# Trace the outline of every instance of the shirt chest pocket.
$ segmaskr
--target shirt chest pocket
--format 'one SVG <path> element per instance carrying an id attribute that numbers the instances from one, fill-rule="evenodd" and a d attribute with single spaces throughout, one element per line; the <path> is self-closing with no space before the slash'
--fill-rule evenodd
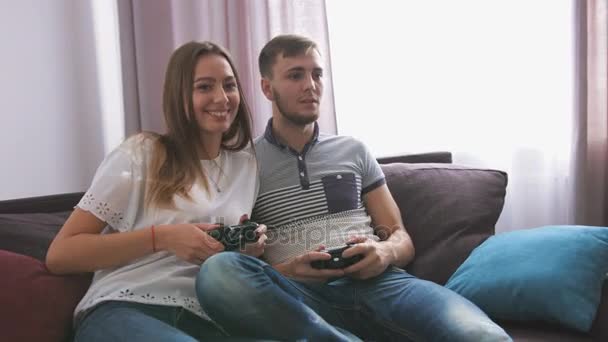
<path id="1" fill-rule="evenodd" d="M 338 173 L 336 174 L 328 175 L 321 178 L 324 191 L 328 206 L 329 213 L 335 213 L 358 208 L 359 200 L 359 194 L 356 177 L 354 173 Z"/>

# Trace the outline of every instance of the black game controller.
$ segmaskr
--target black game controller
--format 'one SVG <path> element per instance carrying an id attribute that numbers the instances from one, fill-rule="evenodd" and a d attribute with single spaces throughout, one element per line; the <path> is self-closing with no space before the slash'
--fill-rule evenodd
<path id="1" fill-rule="evenodd" d="M 241 224 L 225 226 L 221 225 L 217 228 L 208 232 L 209 235 L 223 244 L 226 251 L 231 251 L 244 247 L 246 243 L 252 243 L 257 241 L 258 237 L 255 231 L 259 226 L 257 223 L 250 221 L 246 221 Z"/>
<path id="2" fill-rule="evenodd" d="M 341 253 L 355 244 L 347 244 L 346 246 L 332 248 L 325 250 L 320 250 L 331 255 L 331 259 L 327 260 L 316 260 L 311 262 L 311 266 L 316 269 L 342 269 L 354 264 L 363 259 L 363 256 L 359 254 L 348 258 L 343 258 Z"/>

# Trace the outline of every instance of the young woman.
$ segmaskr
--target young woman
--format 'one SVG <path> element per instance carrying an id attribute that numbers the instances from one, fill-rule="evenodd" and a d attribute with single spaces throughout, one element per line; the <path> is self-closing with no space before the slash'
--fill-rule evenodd
<path id="1" fill-rule="evenodd" d="M 258 189 L 257 165 L 251 145 L 250 113 L 242 95 L 239 79 L 230 56 L 221 46 L 208 42 L 190 42 L 178 48 L 170 58 L 164 82 L 163 109 L 167 130 L 166 134 L 142 133 L 131 137 L 109 154 L 99 167 L 90 187 L 49 247 L 46 262 L 49 271 L 59 274 L 95 271 L 92 285 L 75 310 L 76 341 L 189 341 L 225 335 L 208 318 L 202 310 L 195 291 L 195 281 L 202 263 L 209 257 L 224 250 L 223 245 L 209 235 L 208 231 L 219 227 L 216 223 L 235 224 L 251 212 Z M 266 227 L 262 225 L 256 231 L 259 241 L 247 245 L 241 252 L 258 257 L 264 252 Z"/>

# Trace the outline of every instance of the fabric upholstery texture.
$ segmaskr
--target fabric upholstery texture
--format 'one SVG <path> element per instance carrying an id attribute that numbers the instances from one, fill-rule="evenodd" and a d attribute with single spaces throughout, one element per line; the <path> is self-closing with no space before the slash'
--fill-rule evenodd
<path id="1" fill-rule="evenodd" d="M 443 285 L 474 248 L 494 233 L 494 227 L 503 207 L 507 181 L 507 174 L 500 171 L 472 168 L 447 164 L 428 163 L 416 164 L 395 163 L 381 166 L 385 174 L 388 186 L 401 211 L 402 218 L 406 229 L 413 240 L 416 251 L 415 260 L 406 268 L 409 272 L 420 278 L 433 281 Z"/>
<path id="2" fill-rule="evenodd" d="M 467 257 L 473 249 L 489 237 L 494 231 L 494 225 L 503 205 L 507 176 L 504 172 L 440 164 L 393 164 L 382 166 L 387 178 L 387 183 L 401 210 L 405 224 L 416 245 L 416 258 L 408 270 L 419 277 L 444 283 Z M 84 293 L 91 276 L 56 277 L 48 274 L 41 262 L 31 258 L 0 250 L 0 270 L 4 276 L 0 280 L 0 340 L 15 341 L 64 341 L 63 337 L 69 334 L 73 308 Z M 7 249 L 31 255 L 43 261 L 48 245 L 83 193 L 46 196 L 6 201 L 0 201 L 0 249 Z M 608 341 L 608 283 L 604 282 L 601 303 L 589 335 L 552 324 L 533 321 L 519 322 L 498 320 L 516 342 L 560 341 Z M 383 162 L 414 162 L 410 159 L 388 158 Z M 45 212 L 58 214 L 47 215 L 28 214 Z M 54 307 L 52 318 L 48 313 L 49 307 Z M 69 301 L 69 310 L 62 306 Z M 6 214 L 23 214 L 2 216 Z"/>
<path id="3" fill-rule="evenodd" d="M 60 212 L 56 213 L 34 213 L 12 214 L 0 214 L 0 249 L 31 256 L 41 261 L 45 259 L 47 250 L 54 237 L 70 214 L 70 212 Z"/>
<path id="4" fill-rule="evenodd" d="M 546 226 L 532 229 L 508 232 L 491 237 L 476 249 L 448 281 L 446 287 L 464 296 L 476 304 L 489 315 L 498 319 L 543 321 L 554 323 L 584 332 L 590 332 L 601 299 L 602 287 L 608 272 L 608 227 L 572 226 Z"/>
<path id="5" fill-rule="evenodd" d="M 0 301 L 0 333 L 2 341 L 22 341 L 53 342 L 64 341 L 71 334 L 73 310 L 89 286 L 91 278 L 90 274 L 82 275 L 58 276 L 50 274 L 42 262 L 31 257 L 6 251 L 0 250 Z"/>

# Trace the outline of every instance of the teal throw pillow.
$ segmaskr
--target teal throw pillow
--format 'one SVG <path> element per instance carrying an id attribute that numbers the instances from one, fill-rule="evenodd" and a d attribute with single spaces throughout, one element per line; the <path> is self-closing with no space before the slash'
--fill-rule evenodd
<path id="1" fill-rule="evenodd" d="M 585 226 L 547 226 L 539 228 L 516 231 L 499 234 L 488 239 L 474 250 L 468 258 L 449 279 L 445 286 L 465 297 L 477 305 L 492 318 L 510 320 L 533 320 L 557 323 L 570 328 L 585 332 L 590 330 L 600 302 L 602 284 L 608 271 L 608 228 Z"/>

